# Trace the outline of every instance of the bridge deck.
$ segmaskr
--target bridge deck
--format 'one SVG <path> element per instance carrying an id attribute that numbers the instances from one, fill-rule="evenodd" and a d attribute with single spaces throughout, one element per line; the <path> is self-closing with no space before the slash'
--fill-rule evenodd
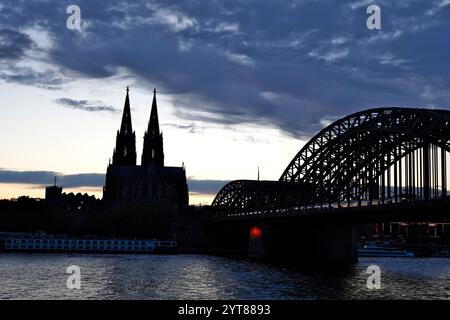
<path id="1" fill-rule="evenodd" d="M 212 217 L 213 220 L 222 221 L 237 221 L 276 220 L 299 219 L 306 222 L 342 222 L 361 223 L 391 221 L 440 221 L 450 219 L 450 201 L 447 199 L 440 199 L 431 201 L 420 201 L 400 203 L 377 204 L 364 206 L 352 206 L 348 207 L 344 206 L 339 207 L 333 206 L 308 206 L 289 208 L 270 209 L 259 211 L 224 213 Z"/>

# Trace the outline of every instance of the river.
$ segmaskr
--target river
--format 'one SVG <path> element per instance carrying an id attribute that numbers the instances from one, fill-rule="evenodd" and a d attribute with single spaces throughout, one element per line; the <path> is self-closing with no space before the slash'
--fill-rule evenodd
<path id="1" fill-rule="evenodd" d="M 236 259 L 204 255 L 85 255 L 24 253 L 0 253 L 0 299 L 301 299 L 450 299 L 450 259 L 440 258 L 360 258 L 358 264 L 344 271 L 336 272 L 332 269 L 313 273 L 289 266 L 274 265 L 243 259 Z M 381 271 L 381 289 L 367 289 L 366 283 L 369 276 L 366 272 L 368 265 L 378 265 Z M 81 273 L 81 289 L 67 289 L 66 282 L 68 278 L 67 267 L 72 265 L 79 266 Z"/>

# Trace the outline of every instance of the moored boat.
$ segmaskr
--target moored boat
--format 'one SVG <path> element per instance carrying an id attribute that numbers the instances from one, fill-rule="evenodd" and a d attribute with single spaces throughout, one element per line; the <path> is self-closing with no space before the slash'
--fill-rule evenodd
<path id="1" fill-rule="evenodd" d="M 49 236 L 43 237 L 32 237 L 11 236 L 0 238 L 0 250 L 4 252 L 65 252 L 88 253 L 141 253 L 145 254 L 156 253 L 175 253 L 177 248 L 177 242 L 164 240 L 126 239 L 113 239 L 103 238 L 99 239 L 95 238 L 78 238 L 56 237 Z"/>
<path id="2" fill-rule="evenodd" d="M 365 245 L 358 249 L 358 256 L 363 257 L 413 257 L 415 256 L 413 252 L 409 252 L 405 250 L 393 247 L 380 246 L 372 245 Z"/>

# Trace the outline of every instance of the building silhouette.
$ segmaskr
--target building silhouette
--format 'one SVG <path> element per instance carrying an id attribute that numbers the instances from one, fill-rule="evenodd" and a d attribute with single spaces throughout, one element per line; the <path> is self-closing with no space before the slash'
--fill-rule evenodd
<path id="1" fill-rule="evenodd" d="M 47 203 L 55 203 L 59 201 L 62 195 L 62 190 L 63 188 L 59 186 L 57 186 L 56 181 L 56 177 L 55 175 L 54 185 L 50 186 L 47 186 L 45 189 L 45 199 Z"/>
<path id="2" fill-rule="evenodd" d="M 66 210 L 73 213 L 84 213 L 96 208 L 100 201 L 94 197 L 96 196 L 90 196 L 86 193 L 82 194 L 80 192 L 76 194 L 63 192 L 63 187 L 56 184 L 56 176 L 54 185 L 46 186 L 45 191 L 45 204 L 48 206 L 64 208 Z"/>
<path id="3" fill-rule="evenodd" d="M 148 127 L 144 135 L 143 151 L 140 165 L 136 164 L 136 152 L 135 133 L 132 128 L 129 94 L 129 90 L 127 86 L 124 108 L 120 128 L 117 132 L 116 145 L 113 154 L 113 161 L 108 165 L 105 184 L 103 191 L 103 200 L 105 204 L 114 206 L 138 204 L 145 205 L 153 205 L 176 208 L 181 208 L 188 205 L 188 192 L 186 176 L 184 167 L 168 167 L 164 165 L 163 137 L 160 131 L 157 108 L 156 88 L 153 92 L 153 99 Z"/>

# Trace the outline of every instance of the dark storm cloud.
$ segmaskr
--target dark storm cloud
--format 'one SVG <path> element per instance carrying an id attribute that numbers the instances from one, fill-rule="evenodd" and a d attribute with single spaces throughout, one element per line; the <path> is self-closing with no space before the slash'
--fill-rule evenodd
<path id="1" fill-rule="evenodd" d="M 0 169 L 0 183 L 15 183 L 38 184 L 46 184 L 51 182 L 58 173 L 46 171 L 16 171 L 12 170 Z"/>
<path id="2" fill-rule="evenodd" d="M 68 98 L 59 98 L 55 100 L 59 104 L 67 108 L 81 110 L 91 112 L 103 112 L 118 113 L 121 111 L 120 110 L 111 106 L 107 106 L 98 101 L 78 100 L 76 100 Z"/>
<path id="3" fill-rule="evenodd" d="M 0 68 L 0 79 L 3 79 L 4 81 L 18 83 L 26 85 L 31 85 L 47 89 L 56 89 L 60 88 L 65 81 L 60 74 L 50 70 L 40 72 L 28 67 L 20 67 L 12 65 L 9 65 L 4 68 Z"/>
<path id="4" fill-rule="evenodd" d="M 230 181 L 220 180 L 203 180 L 189 179 L 188 181 L 189 191 L 201 194 L 206 194 L 213 195 L 217 194 L 219 190 L 229 182 Z"/>
<path id="5" fill-rule="evenodd" d="M 40 185 L 48 185 L 53 184 L 55 175 L 57 177 L 58 185 L 69 188 L 84 187 L 98 187 L 103 185 L 104 181 L 104 174 L 98 174 L 92 173 L 80 174 L 64 175 L 60 173 L 49 171 L 20 171 L 0 169 L 0 183 L 16 183 Z"/>
<path id="6" fill-rule="evenodd" d="M 65 175 L 60 176 L 59 180 L 59 184 L 63 186 L 68 188 L 85 187 L 100 187 L 104 185 L 105 179 L 104 174 L 88 173 L 83 174 L 79 174 Z"/>
<path id="7" fill-rule="evenodd" d="M 447 0 L 421 1 L 377 1 L 382 9 L 382 29 L 373 31 L 366 29 L 368 0 L 338 1 L 329 0 L 215 1 L 207 4 L 203 1 L 79 1 L 82 18 L 82 31 L 70 31 L 65 26 L 67 1 L 28 1 L 20 4 L 7 0 L 2 2 L 3 26 L 9 30 L 38 26 L 48 31 L 55 45 L 47 52 L 51 63 L 87 77 L 101 78 L 115 75 L 122 66 L 139 78 L 141 84 L 149 87 L 158 86 L 162 94 L 171 94 L 175 99 L 178 116 L 190 121 L 199 120 L 227 124 L 252 123 L 278 127 L 292 135 L 306 137 L 323 127 L 324 123 L 363 108 L 387 105 L 449 108 L 450 90 L 450 43 L 448 39 L 450 6 Z M 26 39 L 21 48 L 27 48 Z M 39 78 L 29 80 L 39 82 Z"/>
<path id="8" fill-rule="evenodd" d="M 72 174 L 63 174 L 51 171 L 20 171 L 4 169 L 0 169 L 0 183 L 12 183 L 36 185 L 42 187 L 46 185 L 53 185 L 55 176 L 57 177 L 57 184 L 65 188 L 96 187 L 103 187 L 105 180 L 105 175 L 103 174 L 92 173 Z M 215 194 L 229 181 L 215 180 L 188 179 L 189 192 L 204 194 Z"/>
<path id="9" fill-rule="evenodd" d="M 205 128 L 202 126 L 200 126 L 196 125 L 194 122 L 190 124 L 182 124 L 168 123 L 162 124 L 163 128 L 165 126 L 169 126 L 177 129 L 186 130 L 190 133 L 196 133 L 203 132 Z"/>
<path id="10" fill-rule="evenodd" d="M 28 35 L 22 33 L 14 30 L 8 29 L 0 29 L 0 59 L 17 59 L 24 55 L 25 50 L 32 48 L 33 42 Z"/>

